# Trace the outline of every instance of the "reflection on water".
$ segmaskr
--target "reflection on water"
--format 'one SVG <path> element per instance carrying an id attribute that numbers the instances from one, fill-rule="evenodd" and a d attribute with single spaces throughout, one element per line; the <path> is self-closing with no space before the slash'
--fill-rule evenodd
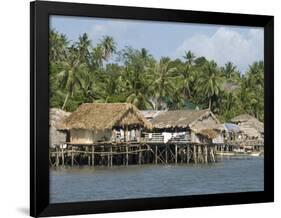
<path id="1" fill-rule="evenodd" d="M 88 201 L 118 199 L 141 198 L 150 197 L 173 196 L 220 193 L 255 191 L 262 191 L 264 187 L 264 170 L 262 157 L 233 157 L 227 158 L 220 162 L 211 164 L 146 165 L 122 166 L 115 166 L 111 168 L 105 167 L 82 167 L 51 169 L 50 180 L 50 203 Z"/>

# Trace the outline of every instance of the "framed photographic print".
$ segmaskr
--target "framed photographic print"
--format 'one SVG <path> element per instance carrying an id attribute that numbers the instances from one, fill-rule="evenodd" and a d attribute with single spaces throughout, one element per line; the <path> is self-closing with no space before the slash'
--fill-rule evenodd
<path id="1" fill-rule="evenodd" d="M 30 216 L 49 216 L 128 211 L 268 202 L 274 201 L 273 108 L 273 80 L 274 68 L 273 45 L 273 17 L 269 16 L 130 7 L 36 1 L 31 3 L 30 11 L 31 29 L 30 40 L 31 50 L 31 111 Z"/>

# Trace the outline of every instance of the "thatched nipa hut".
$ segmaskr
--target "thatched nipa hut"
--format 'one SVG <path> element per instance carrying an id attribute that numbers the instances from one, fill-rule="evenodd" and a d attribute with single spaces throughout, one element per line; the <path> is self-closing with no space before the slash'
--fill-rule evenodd
<path id="1" fill-rule="evenodd" d="M 211 111 L 207 109 L 208 110 L 183 110 L 167 111 L 162 113 L 151 121 L 153 125 L 154 132 L 161 132 L 165 137 L 170 137 L 169 141 L 186 141 L 200 143 L 224 143 L 224 138 L 223 133 L 224 129 L 219 121 Z M 163 139 L 167 142 L 168 140 Z"/>
<path id="2" fill-rule="evenodd" d="M 56 108 L 51 108 L 49 112 L 49 122 L 50 140 L 50 147 L 61 145 L 66 143 L 67 139 L 67 133 L 64 129 L 62 124 L 64 119 L 68 117 L 71 113 L 70 112 L 66 112 L 60 109 Z"/>
<path id="3" fill-rule="evenodd" d="M 259 140 L 264 138 L 264 124 L 254 117 L 248 114 L 241 114 L 241 115 L 234 117 L 231 121 L 239 126 L 241 131 L 246 139 L 259 139 Z"/>
<path id="4" fill-rule="evenodd" d="M 141 136 L 141 129 L 145 128 L 149 129 L 152 125 L 148 122 L 134 105 L 126 103 L 85 103 L 78 107 L 78 109 L 74 112 L 65 120 L 64 124 L 65 128 L 69 130 L 70 136 L 70 143 L 75 144 L 92 144 L 96 142 L 111 142 L 134 141 L 139 141 Z"/>
<path id="5" fill-rule="evenodd" d="M 238 124 L 228 123 L 224 123 L 224 127 L 226 131 L 225 138 L 228 141 L 238 141 L 242 139 L 242 133 L 240 129 L 240 126 L 236 125 Z"/>

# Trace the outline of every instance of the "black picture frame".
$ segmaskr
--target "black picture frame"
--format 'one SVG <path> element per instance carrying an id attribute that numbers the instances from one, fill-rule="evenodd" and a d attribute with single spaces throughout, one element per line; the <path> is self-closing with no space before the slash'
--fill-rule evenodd
<path id="1" fill-rule="evenodd" d="M 272 202 L 274 201 L 274 108 L 273 106 L 274 100 L 274 79 L 274 16 L 268 16 L 194 11 L 162 9 L 158 9 L 135 7 L 113 6 L 88 4 L 70 3 L 35 1 L 30 3 L 30 110 L 30 215 L 35 217 L 40 216 L 51 216 L 83 214 L 113 212 L 163 209 L 221 205 Z M 264 191 L 220 194 L 214 194 L 190 196 L 180 196 L 138 199 L 98 201 L 88 202 L 49 204 L 49 162 L 48 158 L 49 152 L 49 101 L 48 92 L 49 88 L 48 71 L 48 55 L 49 15 L 58 15 L 111 18 L 143 20 L 177 22 L 231 25 L 264 27 L 264 38 L 265 94 L 264 99 L 265 105 L 265 116 L 264 128 L 265 141 L 264 164 Z"/>

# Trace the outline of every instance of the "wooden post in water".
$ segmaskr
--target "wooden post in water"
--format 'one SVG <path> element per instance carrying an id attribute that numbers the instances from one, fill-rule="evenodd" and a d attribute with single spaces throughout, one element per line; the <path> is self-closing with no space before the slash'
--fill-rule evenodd
<path id="1" fill-rule="evenodd" d="M 110 165 L 112 168 L 113 162 L 113 158 L 112 145 L 110 148 Z"/>
<path id="2" fill-rule="evenodd" d="M 208 147 L 209 146 L 205 145 L 205 163 L 208 163 Z"/>
<path id="3" fill-rule="evenodd" d="M 155 149 L 155 164 L 159 163 L 158 162 L 157 155 L 158 150 L 158 146 L 156 144 Z"/>
<path id="4" fill-rule="evenodd" d="M 128 165 L 129 161 L 128 147 L 128 145 L 126 145 L 126 165 Z"/>
<path id="5" fill-rule="evenodd" d="M 150 156 L 151 158 L 151 151 L 149 146 L 147 144 L 146 146 L 147 149 L 146 154 L 146 163 L 150 163 L 150 158 L 151 160 Z"/>
<path id="6" fill-rule="evenodd" d="M 189 163 L 190 159 L 190 153 L 189 155 L 190 151 L 190 145 L 187 145 L 186 152 L 186 162 Z"/>
<path id="7" fill-rule="evenodd" d="M 93 144 L 92 146 L 92 166 L 94 166 L 95 162 L 95 154 L 94 156 L 95 148 Z"/>
<path id="8" fill-rule="evenodd" d="M 213 160 L 214 163 L 215 161 L 215 157 L 214 152 L 215 148 L 213 147 L 211 147 L 211 152 L 210 150 L 212 160 Z"/>
<path id="9" fill-rule="evenodd" d="M 138 164 L 141 164 L 142 162 L 142 156 L 141 145 L 139 145 L 139 151 Z"/>
<path id="10" fill-rule="evenodd" d="M 201 145 L 198 145 L 198 162 L 201 163 L 202 163 L 202 158 L 201 149 Z"/>
<path id="11" fill-rule="evenodd" d="M 194 162 L 196 165 L 197 161 L 197 156 L 196 145 L 194 145 L 193 148 L 193 156 Z"/>
<path id="12" fill-rule="evenodd" d="M 61 150 L 62 160 L 62 166 L 64 166 L 64 150 L 62 146 Z"/>
<path id="13" fill-rule="evenodd" d="M 108 148 L 107 155 L 107 164 L 109 168 L 110 165 L 110 153 Z"/>
<path id="14" fill-rule="evenodd" d="M 177 144 L 175 144 L 175 164 L 177 164 L 178 151 L 177 150 Z"/>
<path id="15" fill-rule="evenodd" d="M 88 144 L 86 147 L 87 156 L 88 162 L 88 166 L 92 165 L 91 164 L 91 158 L 90 153 L 89 149 L 90 151 Z"/>
<path id="16" fill-rule="evenodd" d="M 181 145 L 181 149 L 179 149 L 180 153 L 180 155 L 181 161 L 179 162 L 183 163 L 184 161 L 185 156 L 184 158 L 184 156 L 185 152 L 184 154 L 185 150 Z"/>
<path id="17" fill-rule="evenodd" d="M 71 166 L 75 165 L 74 164 L 74 159 L 73 146 L 71 146 Z"/>
<path id="18" fill-rule="evenodd" d="M 59 165 L 59 148 L 60 147 L 56 146 L 56 167 L 60 166 Z"/>
<path id="19" fill-rule="evenodd" d="M 165 150 L 165 162 L 167 165 L 168 161 L 168 150 L 167 145 L 166 143 Z"/>

